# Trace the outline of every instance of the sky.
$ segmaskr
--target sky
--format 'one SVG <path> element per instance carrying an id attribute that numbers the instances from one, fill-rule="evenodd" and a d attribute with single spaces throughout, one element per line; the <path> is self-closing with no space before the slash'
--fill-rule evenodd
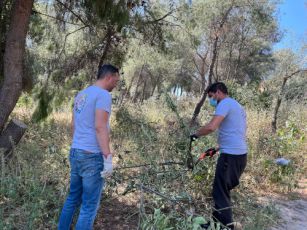
<path id="1" fill-rule="evenodd" d="M 282 40 L 274 46 L 274 49 L 289 48 L 295 51 L 298 51 L 303 41 L 307 42 L 307 0 L 283 0 L 279 7 L 277 16 L 279 23 L 281 32 L 284 32 L 284 36 Z"/>

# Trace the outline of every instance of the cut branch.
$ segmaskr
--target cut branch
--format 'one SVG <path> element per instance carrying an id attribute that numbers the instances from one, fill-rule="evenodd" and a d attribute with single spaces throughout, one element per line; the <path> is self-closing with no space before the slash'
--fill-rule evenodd
<path id="1" fill-rule="evenodd" d="M 170 165 L 185 165 L 185 163 L 183 162 L 161 162 L 163 163 L 153 164 L 145 164 L 137 165 L 127 166 L 115 168 L 115 170 L 129 169 L 133 168 L 137 168 L 150 166 L 161 165 L 159 166 Z"/>
<path id="2" fill-rule="evenodd" d="M 13 148 L 13 147 L 17 145 L 25 132 L 27 128 L 27 126 L 23 123 L 21 121 L 15 120 L 11 120 L 5 129 L 0 136 L 0 152 L 4 152 L 4 156 L 7 157 L 9 153 Z"/>

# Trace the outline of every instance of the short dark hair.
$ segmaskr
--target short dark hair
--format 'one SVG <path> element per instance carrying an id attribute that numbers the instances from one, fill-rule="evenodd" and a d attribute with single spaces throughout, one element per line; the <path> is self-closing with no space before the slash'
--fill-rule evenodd
<path id="1" fill-rule="evenodd" d="M 116 67 L 110 64 L 105 64 L 101 66 L 98 69 L 97 75 L 97 79 L 103 79 L 106 75 L 111 73 L 112 74 L 119 73 L 119 69 Z"/>
<path id="2" fill-rule="evenodd" d="M 210 92 L 214 93 L 218 92 L 216 91 L 219 90 L 225 94 L 228 94 L 228 90 L 226 86 L 223 82 L 218 82 L 211 84 L 207 89 L 207 93 L 211 93 Z"/>

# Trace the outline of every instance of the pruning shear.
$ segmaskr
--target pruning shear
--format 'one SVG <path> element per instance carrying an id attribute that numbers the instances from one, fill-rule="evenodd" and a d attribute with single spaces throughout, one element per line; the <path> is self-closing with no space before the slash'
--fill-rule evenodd
<path id="1" fill-rule="evenodd" d="M 209 156 L 210 158 L 214 156 L 214 155 L 218 153 L 219 149 L 220 148 L 211 148 L 207 149 L 204 153 L 201 154 L 197 160 L 194 165 L 195 167 L 201 160 L 205 159 L 205 157 Z"/>
<path id="2" fill-rule="evenodd" d="M 212 148 L 208 149 L 203 153 L 201 154 L 195 163 L 194 162 L 193 157 L 191 153 L 192 149 L 192 142 L 196 140 L 198 137 L 194 135 L 191 135 L 190 138 L 190 143 L 189 148 L 187 161 L 187 165 L 189 169 L 193 170 L 194 167 L 202 160 L 207 156 L 212 157 L 217 153 L 218 153 L 219 149 L 220 148 Z"/>

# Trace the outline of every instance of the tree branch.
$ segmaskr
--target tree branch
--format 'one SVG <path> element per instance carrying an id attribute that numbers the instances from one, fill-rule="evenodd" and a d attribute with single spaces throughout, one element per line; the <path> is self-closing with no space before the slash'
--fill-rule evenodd
<path id="1" fill-rule="evenodd" d="M 32 13 L 37 14 L 39 14 L 53 19 L 59 21 L 69 24 L 73 25 L 82 26 L 82 25 L 75 23 L 66 21 L 55 17 L 47 14 L 45 14 L 41 12 L 37 11 L 33 9 L 32 12 Z"/>
<path id="2" fill-rule="evenodd" d="M 146 24 L 153 24 L 163 20 L 164 19 L 169 16 L 174 12 L 172 11 L 169 12 L 165 15 L 162 17 L 158 19 L 154 19 L 153 21 L 148 21 L 144 23 Z"/>
<path id="3" fill-rule="evenodd" d="M 136 187 L 142 190 L 143 191 L 149 192 L 150 193 L 155 194 L 167 200 L 172 202 L 173 203 L 177 204 L 182 210 L 185 210 L 183 206 L 181 205 L 180 201 L 176 200 L 178 199 L 173 199 L 159 192 L 148 187 L 143 185 L 144 184 L 136 184 Z"/>
<path id="4" fill-rule="evenodd" d="M 87 22 L 86 24 L 85 22 L 81 17 L 81 16 L 76 13 L 71 9 L 68 7 L 62 2 L 58 0 L 54 0 L 57 2 L 61 5 L 66 9 L 70 11 L 74 16 L 86 26 L 87 26 Z"/>
<path id="5" fill-rule="evenodd" d="M 138 168 L 140 167 L 153 166 L 157 164 L 141 164 L 142 165 L 137 165 L 127 166 L 115 168 L 114 170 L 120 170 L 125 169 Z M 184 165 L 184 162 L 161 162 L 163 163 L 158 163 L 158 165 L 162 166 L 165 165 Z"/>
<path id="6" fill-rule="evenodd" d="M 208 85 L 211 85 L 214 68 L 218 52 L 218 44 L 220 36 L 220 34 L 219 34 L 222 29 L 224 25 L 227 21 L 229 15 L 232 9 L 234 8 L 233 2 L 232 0 L 232 5 L 230 6 L 222 17 L 221 21 L 218 25 L 218 31 L 214 31 L 214 41 L 212 47 L 212 55 L 211 62 L 209 67 L 208 80 Z M 197 104 L 194 110 L 193 115 L 191 120 L 191 124 L 193 124 L 198 116 L 200 112 L 201 107 L 202 107 L 207 96 L 207 93 L 204 86 L 204 92 L 203 90 L 202 96 L 200 100 Z"/>
<path id="7" fill-rule="evenodd" d="M 89 27 L 85 25 L 85 26 L 79 28 L 73 31 L 66 34 L 65 37 L 63 47 L 60 53 L 59 54 L 59 59 L 60 57 L 64 51 L 65 49 L 67 38 L 68 36 L 74 33 L 87 27 Z"/>
<path id="8" fill-rule="evenodd" d="M 288 79 L 290 79 L 290 78 L 298 73 L 303 72 L 307 72 L 307 69 L 300 69 L 298 70 L 297 70 L 288 75 L 283 78 L 282 86 L 281 87 L 277 98 L 276 103 L 274 110 L 273 116 L 271 124 L 271 128 L 273 133 L 276 133 L 277 129 L 277 117 L 279 108 L 281 104 L 282 99 L 282 95 L 284 91 L 285 86 Z"/>

